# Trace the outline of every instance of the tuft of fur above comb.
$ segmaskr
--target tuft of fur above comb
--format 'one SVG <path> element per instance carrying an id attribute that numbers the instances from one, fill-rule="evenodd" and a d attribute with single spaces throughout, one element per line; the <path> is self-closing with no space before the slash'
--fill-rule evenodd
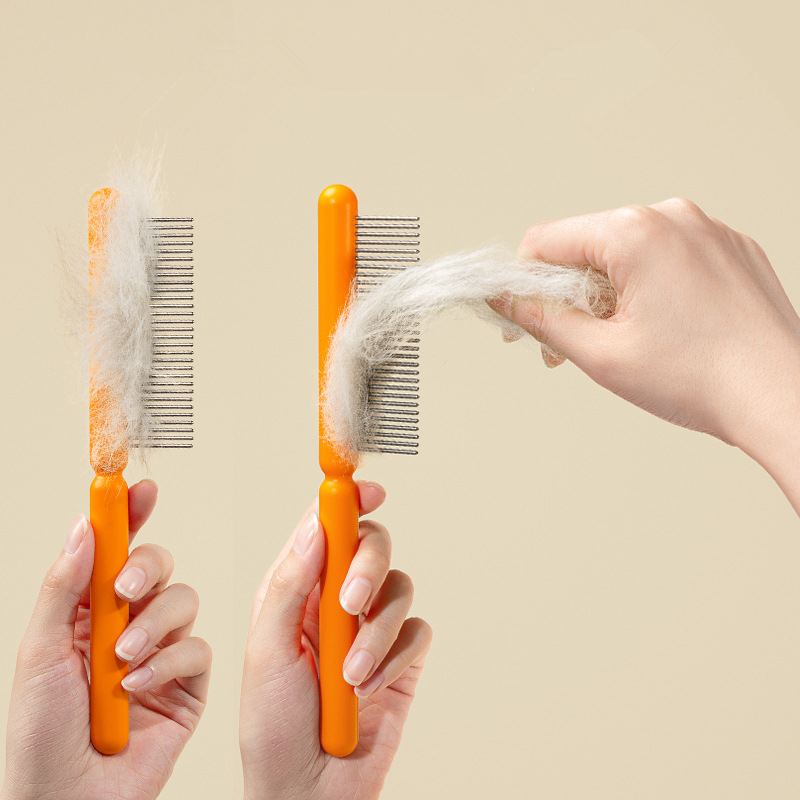
<path id="1" fill-rule="evenodd" d="M 375 290 L 352 298 L 337 328 L 327 364 L 327 383 L 324 388 L 323 409 L 327 434 L 339 451 L 350 460 L 356 461 L 359 453 L 369 449 L 374 422 L 369 400 L 369 385 L 374 375 L 389 362 L 410 331 L 451 307 L 464 307 L 482 319 L 507 331 L 518 333 L 522 330 L 492 310 L 485 301 L 504 294 L 538 301 L 555 306 L 573 306 L 600 317 L 610 316 L 615 310 L 616 294 L 606 274 L 592 268 L 553 264 L 522 259 L 503 247 L 490 247 L 475 251 L 448 255 L 431 262 L 411 267 L 386 280 Z"/>
<path id="2" fill-rule="evenodd" d="M 109 196 L 105 232 L 105 250 L 99 275 L 90 281 L 89 316 L 90 320 L 89 343 L 91 395 L 106 399 L 102 421 L 93 431 L 92 463 L 97 472 L 111 472 L 118 467 L 116 454 L 123 452 L 145 438 L 151 425 L 144 390 L 150 375 L 153 345 L 151 322 L 151 271 L 157 255 L 156 240 L 144 222 L 161 215 L 154 171 L 135 166 L 116 176 L 111 184 L 118 194 Z"/>

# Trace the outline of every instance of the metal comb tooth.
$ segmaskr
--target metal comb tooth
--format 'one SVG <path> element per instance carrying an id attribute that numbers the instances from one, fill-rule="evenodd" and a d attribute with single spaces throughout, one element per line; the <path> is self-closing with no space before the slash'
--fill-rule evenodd
<path id="1" fill-rule="evenodd" d="M 419 330 L 400 331 L 391 360 L 375 371 L 369 378 L 368 401 L 372 423 L 365 451 L 414 455 L 418 454 L 419 392 Z M 389 277 L 419 262 L 420 226 L 418 216 L 366 216 L 358 215 L 356 219 L 356 268 L 355 289 L 357 294 L 369 292 Z"/>
<path id="2" fill-rule="evenodd" d="M 143 389 L 146 409 L 151 417 L 151 429 L 147 437 L 138 442 L 136 446 L 156 448 L 192 447 L 193 433 L 193 291 L 193 218 L 150 218 L 145 223 L 145 233 L 155 240 L 156 256 L 150 272 L 151 302 L 152 362 L 150 377 Z"/>

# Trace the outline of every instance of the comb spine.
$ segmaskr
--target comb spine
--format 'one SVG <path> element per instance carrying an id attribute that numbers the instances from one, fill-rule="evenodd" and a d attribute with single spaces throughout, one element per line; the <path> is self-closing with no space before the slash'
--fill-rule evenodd
<path id="1" fill-rule="evenodd" d="M 335 184 L 322 191 L 318 203 L 318 259 L 319 355 L 319 463 L 325 475 L 319 494 L 320 521 L 326 536 L 326 558 L 321 581 L 319 666 L 320 682 L 320 737 L 323 748 L 333 756 L 342 757 L 352 753 L 358 742 L 358 699 L 342 674 L 344 662 L 358 632 L 358 617 L 346 613 L 339 601 L 340 592 L 358 545 L 359 494 L 352 476 L 356 465 L 338 452 L 328 436 L 324 421 L 322 403 L 329 346 L 339 320 L 350 297 L 355 274 L 355 220 L 357 213 L 357 199 L 351 189 Z"/>
<path id="2" fill-rule="evenodd" d="M 116 595 L 114 583 L 128 556 L 129 533 L 128 514 L 128 488 L 122 474 L 127 462 L 127 447 L 121 444 L 109 452 L 104 427 L 117 418 L 111 409 L 116 400 L 105 385 L 97 386 L 94 367 L 90 370 L 90 462 L 97 473 L 90 487 L 90 520 L 94 533 L 95 547 L 90 596 L 90 738 L 95 749 L 106 755 L 117 753 L 127 745 L 129 734 L 129 711 L 128 694 L 120 684 L 128 672 L 128 665 L 116 656 L 115 644 L 129 622 L 129 606 Z M 90 291 L 94 294 L 98 291 L 106 266 L 106 244 L 119 194 L 114 190 L 106 188 L 93 193 L 88 210 Z M 115 441 L 124 439 L 116 435 Z"/>

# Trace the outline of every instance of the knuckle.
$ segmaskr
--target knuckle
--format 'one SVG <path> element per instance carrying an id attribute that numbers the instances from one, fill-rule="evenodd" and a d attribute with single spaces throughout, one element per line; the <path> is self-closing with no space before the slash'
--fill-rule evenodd
<path id="1" fill-rule="evenodd" d="M 267 590 L 268 593 L 281 595 L 290 591 L 293 583 L 288 575 L 286 575 L 285 562 L 275 568 L 270 578 Z"/>
<path id="2" fill-rule="evenodd" d="M 543 305 L 535 301 L 523 301 L 517 298 L 512 298 L 511 320 L 527 331 L 538 340 L 546 338 L 547 334 L 548 322 L 545 314 Z"/>
<path id="3" fill-rule="evenodd" d="M 204 639 L 200 637 L 191 637 L 191 640 L 195 648 L 198 656 L 198 660 L 205 665 L 210 665 L 213 659 L 213 651 L 209 643 Z"/>
<path id="4" fill-rule="evenodd" d="M 542 236 L 546 226 L 546 223 L 536 223 L 527 228 L 523 236 L 521 245 L 520 246 L 520 251 L 523 252 L 528 249 L 530 245 Z"/>
<path id="5" fill-rule="evenodd" d="M 397 623 L 393 623 L 391 616 L 386 614 L 386 609 L 383 610 L 368 617 L 361 629 L 363 632 L 364 648 L 370 650 L 377 645 L 388 640 L 395 641 L 397 634 Z M 358 636 L 362 636 L 361 631 Z"/>
<path id="6" fill-rule="evenodd" d="M 731 230 L 731 232 L 734 236 L 745 248 L 750 249 L 760 248 L 756 241 L 752 237 L 748 235 L 743 233 L 737 232 Z"/>
<path id="7" fill-rule="evenodd" d="M 199 609 L 200 601 L 199 593 L 192 587 L 184 583 L 177 583 L 172 585 L 187 598 L 195 610 Z"/>
<path id="8" fill-rule="evenodd" d="M 528 310 L 528 317 L 529 323 L 534 330 L 542 334 L 546 332 L 547 324 L 547 318 L 544 311 L 544 306 L 539 302 L 531 304 Z"/>
<path id="9" fill-rule="evenodd" d="M 766 253 L 756 240 L 745 234 L 737 234 L 746 252 L 755 256 L 760 259 L 767 260 Z"/>
<path id="10" fill-rule="evenodd" d="M 409 617 L 406 624 L 411 628 L 429 645 L 433 638 L 433 628 L 427 621 L 419 617 Z"/>
<path id="11" fill-rule="evenodd" d="M 387 580 L 390 580 L 400 593 L 413 596 L 414 590 L 414 585 L 410 576 L 406 573 L 400 570 L 394 569 L 389 572 Z"/>
<path id="12" fill-rule="evenodd" d="M 129 555 L 129 562 L 137 562 L 147 565 L 157 564 L 162 572 L 166 572 L 171 574 L 174 568 L 174 560 L 170 551 L 159 545 L 151 543 L 146 543 L 136 547 Z"/>
<path id="13" fill-rule="evenodd" d="M 655 209 L 641 205 L 632 205 L 618 209 L 616 213 L 618 225 L 628 244 L 640 244 L 651 237 L 660 225 L 660 216 Z"/>
<path id="14" fill-rule="evenodd" d="M 58 570 L 54 565 L 46 573 L 41 586 L 43 593 L 48 595 L 60 591 L 64 583 L 63 578 Z"/>
<path id="15" fill-rule="evenodd" d="M 41 669 L 42 663 L 42 643 L 38 640 L 26 633 L 18 648 L 16 660 L 16 668 L 17 674 L 35 674 Z"/>
<path id="16" fill-rule="evenodd" d="M 150 543 L 145 543 L 137 546 L 130 552 L 129 559 L 135 559 L 152 560 L 158 552 L 158 545 Z"/>
<path id="17" fill-rule="evenodd" d="M 616 212 L 617 219 L 623 227 L 634 228 L 639 228 L 653 223 L 657 217 L 653 209 L 643 205 L 629 205 L 619 208 Z"/>
<path id="18" fill-rule="evenodd" d="M 683 216 L 705 217 L 705 216 L 697 204 L 685 197 L 677 196 L 668 199 L 665 204 Z"/>
<path id="19" fill-rule="evenodd" d="M 359 559 L 358 567 L 354 572 L 354 576 L 360 575 L 369 580 L 373 587 L 370 597 L 374 599 L 375 594 L 379 590 L 382 583 L 385 583 L 386 577 L 390 570 L 390 560 L 385 556 L 379 552 L 372 552 Z"/>
<path id="20" fill-rule="evenodd" d="M 673 221 L 682 227 L 689 227 L 697 234 L 716 236 L 721 232 L 725 232 L 728 227 L 718 221 L 710 218 L 705 213 L 697 204 L 685 197 L 675 197 L 665 201 L 662 205 Z"/>
<path id="21" fill-rule="evenodd" d="M 359 525 L 359 536 L 361 540 L 361 546 L 365 548 L 365 551 L 372 560 L 376 559 L 383 563 L 387 562 L 391 559 L 392 546 L 391 539 L 387 528 L 379 523 L 369 521 L 365 521 Z"/>
<path id="22" fill-rule="evenodd" d="M 372 534 L 388 537 L 389 533 L 386 526 L 374 520 L 368 519 L 359 521 L 359 531 L 362 537 L 363 538 Z"/>
<path id="23" fill-rule="evenodd" d="M 618 256 L 636 261 L 641 257 L 642 253 L 653 241 L 662 238 L 666 230 L 665 217 L 654 208 L 641 205 L 632 205 L 618 209 L 615 213 L 617 231 L 619 235 L 615 237 L 610 247 Z"/>
<path id="24" fill-rule="evenodd" d="M 156 545 L 157 550 L 155 552 L 157 559 L 160 563 L 164 572 L 171 574 L 174 569 L 174 559 L 170 551 L 160 546 Z"/>

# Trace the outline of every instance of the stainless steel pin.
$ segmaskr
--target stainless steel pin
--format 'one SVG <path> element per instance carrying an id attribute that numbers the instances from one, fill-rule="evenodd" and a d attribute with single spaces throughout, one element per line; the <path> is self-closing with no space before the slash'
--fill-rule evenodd
<path id="1" fill-rule="evenodd" d="M 368 377 L 368 406 L 370 421 L 366 451 L 414 455 L 418 453 L 419 391 L 419 330 L 412 329 L 399 332 L 391 359 Z M 417 216 L 378 216 L 358 215 L 356 219 L 356 273 L 354 288 L 358 296 L 371 292 L 386 280 L 419 262 L 420 226 Z"/>
<path id="2" fill-rule="evenodd" d="M 151 237 L 155 245 L 155 257 L 150 270 L 152 365 L 149 377 L 142 389 L 151 424 L 149 433 L 137 445 L 151 447 L 191 447 L 193 436 L 193 318 L 194 266 L 193 217 L 161 217 L 148 220 L 144 226 L 145 234 Z"/>

